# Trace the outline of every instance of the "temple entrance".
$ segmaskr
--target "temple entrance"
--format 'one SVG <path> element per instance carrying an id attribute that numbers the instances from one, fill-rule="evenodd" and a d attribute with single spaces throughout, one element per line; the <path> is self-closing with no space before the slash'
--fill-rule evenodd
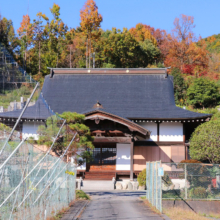
<path id="1" fill-rule="evenodd" d="M 85 114 L 86 118 L 85 124 L 90 128 L 91 134 L 94 137 L 93 144 L 95 148 L 91 150 L 93 160 L 86 163 L 86 173 L 84 170 L 84 179 L 91 180 L 112 180 L 112 178 L 116 178 L 121 175 L 130 177 L 130 179 L 133 179 L 133 152 L 134 142 L 138 137 L 149 138 L 150 134 L 148 130 L 133 122 L 127 119 L 105 112 L 102 109 L 100 110 L 95 109 Z"/>
<path id="2" fill-rule="evenodd" d="M 93 150 L 89 150 L 93 153 L 92 154 L 93 161 L 87 164 L 87 171 L 100 171 L 115 170 L 116 168 L 116 144 L 114 143 L 94 143 L 95 147 Z"/>

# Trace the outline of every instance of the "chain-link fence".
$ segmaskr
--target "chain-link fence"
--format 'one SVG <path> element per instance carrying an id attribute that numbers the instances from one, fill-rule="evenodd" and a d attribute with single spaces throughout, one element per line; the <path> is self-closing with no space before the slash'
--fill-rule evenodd
<path id="1" fill-rule="evenodd" d="M 164 175 L 162 179 L 162 198 L 165 199 L 177 199 L 177 198 L 181 199 L 202 200 L 220 200 L 220 165 L 216 164 L 188 163 L 163 163 L 162 165 L 164 169 Z"/>
<path id="2" fill-rule="evenodd" d="M 54 215 L 64 207 L 68 207 L 69 203 L 75 199 L 75 186 L 76 172 L 74 164 L 64 162 L 61 157 L 56 157 L 48 153 L 43 152 L 24 140 L 22 142 L 16 141 L 9 141 L 0 157 L 0 219 L 20 219 L 24 220 L 35 219 L 45 219 L 50 216 Z M 0 150 L 4 145 L 5 141 L 0 141 Z"/>
<path id="3" fill-rule="evenodd" d="M 161 212 L 162 212 L 162 189 L 161 182 L 162 184 L 161 177 L 159 171 L 160 166 L 161 168 L 161 162 L 159 161 L 155 161 L 157 162 L 147 162 L 146 165 L 146 186 L 147 188 L 146 197 L 151 204 L 155 207 Z"/>
<path id="4" fill-rule="evenodd" d="M 10 219 L 23 220 L 45 220 L 49 217 L 55 215 L 64 208 L 68 207 L 70 202 L 75 199 L 76 171 L 75 165 L 67 160 L 66 156 L 70 147 L 75 139 L 77 133 L 74 133 L 70 136 L 71 140 L 68 144 L 64 144 L 62 138 L 65 131 L 65 127 L 66 121 L 60 118 L 51 110 L 39 89 L 39 84 L 30 83 L 23 86 L 30 86 L 30 90 L 29 94 L 22 90 L 21 93 L 22 97 L 29 97 L 22 107 L 18 109 L 16 108 L 9 112 L 1 112 L 0 121 L 0 220 Z M 31 106 L 29 102 L 37 101 Z"/>

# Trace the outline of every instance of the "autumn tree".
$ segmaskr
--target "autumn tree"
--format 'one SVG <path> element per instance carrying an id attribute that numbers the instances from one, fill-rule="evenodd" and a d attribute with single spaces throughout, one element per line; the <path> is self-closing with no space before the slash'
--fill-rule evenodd
<path id="1" fill-rule="evenodd" d="M 147 40 L 151 41 L 154 46 L 157 46 L 157 41 L 153 35 L 152 36 L 150 28 L 146 25 L 144 25 L 140 23 L 138 23 L 135 28 L 131 28 L 129 31 L 135 38 L 139 43 L 139 41 L 144 42 L 146 40 Z"/>
<path id="2" fill-rule="evenodd" d="M 21 24 L 20 22 L 20 27 L 17 31 L 18 34 L 21 41 L 21 48 L 23 55 L 24 64 L 24 68 L 26 69 L 27 53 L 28 47 L 31 45 L 33 37 L 33 27 L 31 23 L 30 24 L 30 19 L 29 15 L 24 15 Z"/>
<path id="3" fill-rule="evenodd" d="M 87 0 L 83 8 L 80 12 L 81 23 L 80 23 L 82 30 L 86 36 L 87 37 L 86 48 L 87 48 L 86 55 L 87 59 L 86 60 L 86 67 L 89 67 L 90 69 L 90 59 L 92 50 L 91 45 L 91 43 L 92 39 L 96 38 L 100 35 L 97 32 L 100 27 L 100 23 L 101 23 L 103 19 L 101 14 L 98 13 L 98 8 L 94 0 Z M 87 65 L 87 60 L 89 56 L 89 65 Z M 88 49 L 89 46 L 89 51 Z"/>
<path id="4" fill-rule="evenodd" d="M 173 31 L 178 41 L 185 41 L 189 43 L 189 42 L 193 40 L 194 37 L 193 28 L 195 28 L 194 22 L 194 18 L 193 16 L 189 16 L 182 14 L 181 14 L 179 18 L 175 18 L 174 23 L 174 27 Z"/>
<path id="5" fill-rule="evenodd" d="M 182 14 L 179 18 L 174 19 L 174 27 L 173 34 L 168 35 L 167 40 L 168 53 L 165 59 L 165 65 L 178 68 L 184 73 L 197 76 L 206 74 L 208 63 L 208 52 L 204 43 L 201 42 L 196 44 L 195 39 L 194 33 L 192 31 L 195 26 L 194 23 L 194 18 L 191 16 L 187 16 Z"/>

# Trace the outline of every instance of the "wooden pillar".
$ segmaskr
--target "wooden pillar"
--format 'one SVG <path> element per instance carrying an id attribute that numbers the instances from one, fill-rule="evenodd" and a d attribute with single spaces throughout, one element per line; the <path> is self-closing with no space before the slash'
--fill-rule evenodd
<path id="1" fill-rule="evenodd" d="M 157 142 L 159 142 L 159 136 L 160 132 L 159 131 L 159 127 L 160 123 L 158 121 L 157 126 Z"/>
<path id="2" fill-rule="evenodd" d="M 188 160 L 188 146 L 185 146 L 185 159 Z"/>
<path id="3" fill-rule="evenodd" d="M 185 160 L 188 160 L 188 156 L 187 147 L 185 144 L 186 141 L 185 136 L 185 123 L 183 123 L 183 143 L 185 147 Z"/>
<path id="4" fill-rule="evenodd" d="M 185 123 L 183 123 L 183 141 L 184 145 L 186 141 L 185 138 Z"/>
<path id="5" fill-rule="evenodd" d="M 132 139 L 131 138 L 130 151 L 130 180 L 133 180 L 133 163 L 134 149 L 134 143 Z"/>

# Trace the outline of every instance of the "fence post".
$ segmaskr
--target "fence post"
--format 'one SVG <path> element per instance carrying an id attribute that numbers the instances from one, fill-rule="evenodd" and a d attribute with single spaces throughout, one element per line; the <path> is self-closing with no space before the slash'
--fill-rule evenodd
<path id="1" fill-rule="evenodd" d="M 162 176 L 160 176 L 160 211 L 162 214 Z M 160 167 L 162 167 L 161 160 L 160 161 Z"/>
<path id="2" fill-rule="evenodd" d="M 152 166 L 151 165 L 152 171 L 151 169 L 152 173 L 152 204 L 154 204 L 154 166 L 153 168 L 154 164 L 155 163 L 151 162 Z"/>
<path id="3" fill-rule="evenodd" d="M 155 162 L 156 168 L 156 173 L 155 171 L 156 175 L 156 196 L 155 194 L 156 198 L 156 208 L 158 208 L 158 169 L 157 162 Z"/>
<path id="4" fill-rule="evenodd" d="M 187 199 L 187 164 L 185 164 L 185 199 Z"/>

